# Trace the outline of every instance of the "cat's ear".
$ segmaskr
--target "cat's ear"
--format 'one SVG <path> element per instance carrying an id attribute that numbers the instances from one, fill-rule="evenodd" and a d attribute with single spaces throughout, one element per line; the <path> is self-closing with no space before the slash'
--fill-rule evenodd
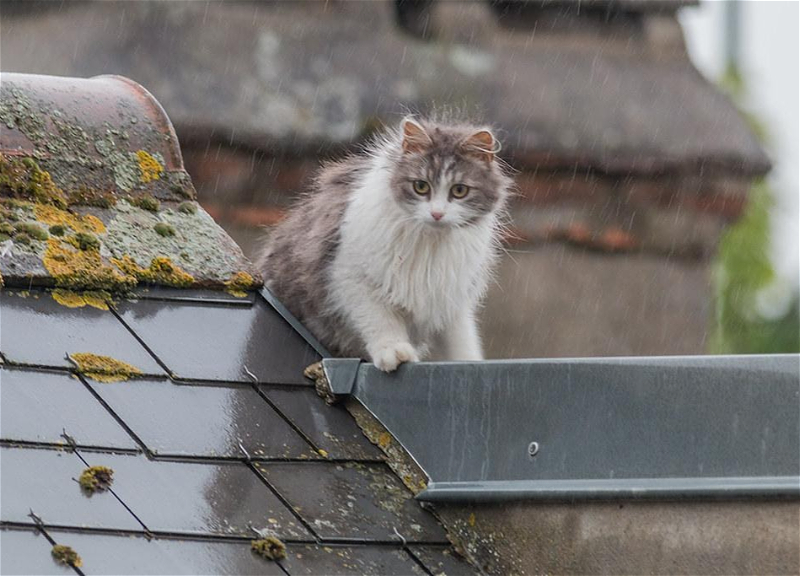
<path id="1" fill-rule="evenodd" d="M 420 152 L 427 148 L 431 143 L 431 139 L 420 124 L 410 118 L 405 118 L 402 124 L 403 139 L 402 144 L 403 152 L 408 153 L 415 153 Z"/>
<path id="2" fill-rule="evenodd" d="M 488 130 L 483 129 L 471 135 L 463 140 L 461 144 L 462 148 L 468 153 L 488 163 L 493 161 L 496 154 L 500 149 L 500 145 L 492 133 Z"/>

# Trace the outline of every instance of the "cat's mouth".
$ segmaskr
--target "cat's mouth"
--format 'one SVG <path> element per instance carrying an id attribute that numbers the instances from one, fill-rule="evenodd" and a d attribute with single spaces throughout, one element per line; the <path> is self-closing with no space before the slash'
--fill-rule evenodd
<path id="1" fill-rule="evenodd" d="M 444 219 L 436 220 L 432 218 L 426 218 L 425 223 L 432 228 L 437 229 L 443 229 L 452 227 L 453 223 L 452 221 L 445 221 Z"/>

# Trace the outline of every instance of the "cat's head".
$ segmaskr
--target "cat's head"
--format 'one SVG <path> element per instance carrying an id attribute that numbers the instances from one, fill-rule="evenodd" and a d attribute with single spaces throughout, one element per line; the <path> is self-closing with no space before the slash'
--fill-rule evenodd
<path id="1" fill-rule="evenodd" d="M 511 181 L 496 154 L 501 146 L 489 129 L 463 124 L 447 124 L 409 118 L 403 119 L 397 139 L 391 185 L 396 200 L 412 219 L 437 228 L 470 225 L 495 212 L 503 206 Z"/>

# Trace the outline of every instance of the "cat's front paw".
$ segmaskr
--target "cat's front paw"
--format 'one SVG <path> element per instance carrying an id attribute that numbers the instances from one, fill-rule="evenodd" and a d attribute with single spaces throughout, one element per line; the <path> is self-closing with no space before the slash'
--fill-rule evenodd
<path id="1" fill-rule="evenodd" d="M 419 357 L 414 347 L 409 342 L 397 342 L 379 346 L 370 352 L 371 359 L 377 368 L 385 372 L 391 372 L 395 370 L 401 362 L 419 362 Z"/>

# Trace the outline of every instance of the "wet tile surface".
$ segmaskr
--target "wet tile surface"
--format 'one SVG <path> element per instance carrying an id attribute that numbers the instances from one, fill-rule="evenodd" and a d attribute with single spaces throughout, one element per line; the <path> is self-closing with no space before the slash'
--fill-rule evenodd
<path id="1" fill-rule="evenodd" d="M 352 418 L 343 406 L 330 406 L 320 399 L 313 389 L 291 389 L 261 386 L 261 390 L 278 408 L 286 416 L 297 426 L 320 448 L 326 451 L 331 459 L 345 459 L 382 460 L 382 455 L 379 449 L 367 440 Z"/>
<path id="2" fill-rule="evenodd" d="M 0 370 L 0 435 L 4 441 L 60 443 L 62 427 L 84 448 L 79 453 L 16 447 L 0 447 L 2 521 L 30 524 L 29 508 L 42 517 L 55 541 L 72 546 L 83 558 L 85 574 L 424 574 L 419 562 L 457 574 L 471 572 L 445 553 L 446 535 L 434 517 L 419 506 L 343 408 L 329 407 L 319 398 L 301 372 L 319 357 L 261 297 L 234 301 L 228 295 L 158 290 L 136 301 L 121 301 L 116 308 L 124 322 L 109 311 L 65 308 L 45 294 L 38 299 L 1 294 L 0 350 L 12 362 L 69 368 L 64 352 L 91 352 L 116 358 L 158 375 L 108 384 L 74 378 L 65 372 L 6 367 Z M 4 545 L 25 552 L 2 560 L 1 573 L 72 574 L 51 559 L 49 542 L 32 531 L 0 532 Z M 274 534 L 288 543 L 288 557 L 279 563 L 264 560 L 250 551 L 251 526 Z M 88 464 L 108 466 L 115 470 L 112 491 L 87 496 L 75 481 Z M 138 446 L 117 417 L 159 458 L 153 462 L 144 454 L 111 453 L 122 448 L 135 450 Z M 185 383 L 172 382 L 128 327 Z M 254 459 L 302 459 L 297 462 L 255 462 L 258 473 L 243 462 L 239 442 Z M 398 532 L 419 551 L 416 557 L 400 546 Z M 324 460 L 313 450 L 315 446 L 340 463 Z M 157 534 L 150 542 L 142 536 L 145 528 Z M 257 375 L 258 391 L 247 371 Z M 134 535 L 115 534 L 113 530 L 127 530 Z M 237 535 L 241 540 L 218 539 Z"/>
<path id="3" fill-rule="evenodd" d="M 129 363 L 148 374 L 163 375 L 163 371 L 151 356 L 112 313 L 87 306 L 80 308 L 69 308 L 54 301 L 48 293 L 32 291 L 29 296 L 23 297 L 0 291 L 0 307 L 2 311 L 0 318 L 0 349 L 8 362 L 57 367 L 72 367 L 65 354 L 83 352 L 107 356 Z"/>
<path id="4" fill-rule="evenodd" d="M 62 451 L 13 448 L 0 448 L 0 466 L 2 470 L 2 482 L 0 486 L 0 520 L 18 522 L 31 523 L 28 513 L 32 509 L 47 525 L 73 526 L 138 530 L 143 528 L 111 493 L 105 492 L 86 495 L 75 480 L 86 467 L 77 455 Z M 104 464 L 114 456 L 96 454 L 97 464 Z"/>
<path id="5" fill-rule="evenodd" d="M 190 574 L 209 575 L 218 574 L 283 576 L 284 572 L 276 563 L 261 558 L 252 553 L 248 542 L 195 541 L 154 538 L 149 541 L 142 536 L 126 536 L 102 534 L 72 533 L 50 530 L 50 534 L 58 543 L 71 546 L 83 559 L 82 572 L 87 575 L 168 574 Z"/>
<path id="6" fill-rule="evenodd" d="M 12 530 L 0 529 L 0 574 L 7 575 L 75 575 L 75 571 L 70 567 L 57 564 L 52 557 L 51 552 L 52 545 L 42 534 L 34 530 Z"/>
<path id="7" fill-rule="evenodd" d="M 412 553 L 420 560 L 430 573 L 436 576 L 444 575 L 451 576 L 474 576 L 478 573 L 468 564 L 466 560 L 455 552 L 452 547 L 422 546 L 417 546 L 413 545 L 409 547 Z"/>
<path id="8" fill-rule="evenodd" d="M 150 531 L 252 536 L 248 523 L 257 528 L 269 528 L 281 538 L 307 539 L 312 537 L 254 472 L 242 463 L 217 464 L 180 462 L 153 462 L 142 456 L 109 455 L 84 452 L 83 457 L 92 465 L 105 465 L 114 468 L 114 491 Z"/>
<path id="9" fill-rule="evenodd" d="M 409 542 L 447 542 L 444 531 L 432 515 L 423 510 L 408 491 L 384 464 L 328 463 L 257 463 L 256 467 L 322 538 L 343 538 L 381 540 L 386 541 L 398 538 L 395 529 Z"/>
<path id="10" fill-rule="evenodd" d="M 401 547 L 379 546 L 288 546 L 287 558 L 281 562 L 290 575 L 373 575 L 377 576 L 392 575 L 425 575 L 424 571 Z"/>
<path id="11" fill-rule="evenodd" d="M 85 387 L 82 382 L 72 375 L 64 373 L 6 368 L 0 369 L 0 437 L 4 440 L 64 444 L 65 440 L 62 436 L 62 431 L 66 431 L 79 446 L 138 449 L 137 445 L 119 424 Z"/>
<path id="12" fill-rule="evenodd" d="M 125 422 L 154 454 L 228 457 L 241 459 L 245 456 L 239 447 L 240 442 L 252 457 L 275 458 L 317 457 L 312 447 L 286 423 L 284 419 L 250 386 L 219 387 L 215 386 L 177 385 L 168 381 L 150 380 L 137 380 L 110 384 L 88 382 L 92 387 Z"/>
<path id="13" fill-rule="evenodd" d="M 252 307 L 195 304 L 149 300 L 134 302 L 122 302 L 116 307 L 124 320 L 177 377 L 187 379 L 252 382 L 247 369 L 262 383 L 311 384 L 303 375 L 303 368 L 320 359 L 316 352 L 273 310 L 259 299 Z"/>

